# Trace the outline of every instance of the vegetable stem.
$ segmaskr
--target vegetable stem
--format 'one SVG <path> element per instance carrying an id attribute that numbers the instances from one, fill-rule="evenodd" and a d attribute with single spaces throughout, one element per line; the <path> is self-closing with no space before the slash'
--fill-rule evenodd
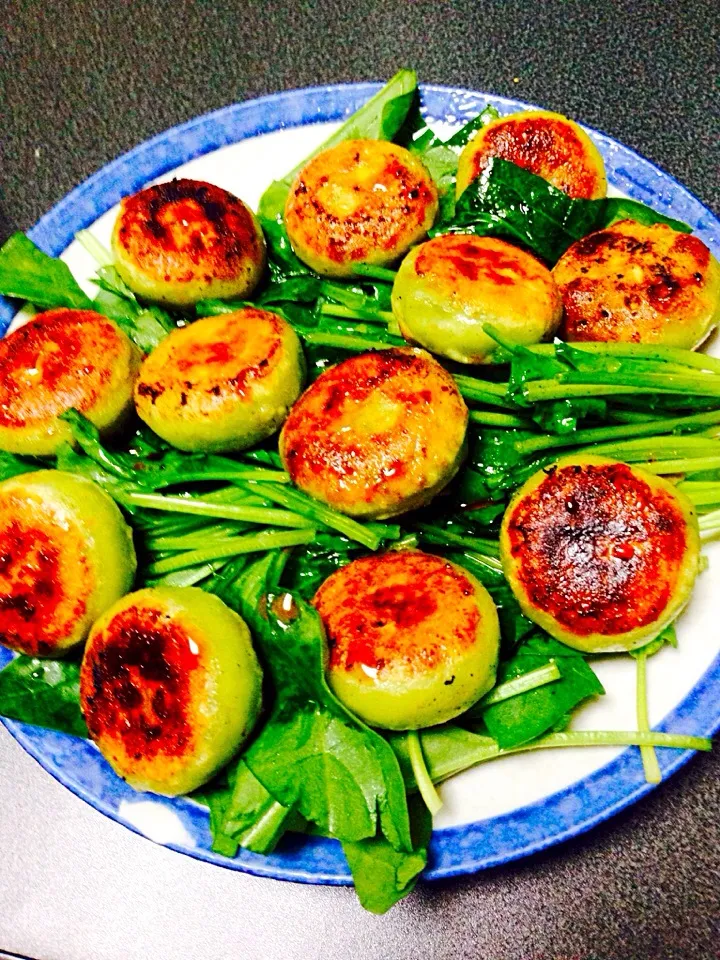
<path id="1" fill-rule="evenodd" d="M 650 733 L 647 696 L 647 654 L 641 650 L 635 655 L 636 663 L 636 703 L 638 730 L 642 733 Z M 662 777 L 655 751 L 652 745 L 641 745 L 640 749 L 646 781 L 650 783 L 659 783 Z"/>
<path id="2" fill-rule="evenodd" d="M 324 315 L 342 318 L 373 321 L 373 319 L 388 323 L 394 319 L 392 312 L 388 311 L 354 308 L 339 304 L 326 302 L 321 305 L 320 309 L 320 313 Z"/>
<path id="3" fill-rule="evenodd" d="M 500 684 L 488 693 L 472 708 L 473 713 L 479 708 L 484 708 L 545 685 L 561 678 L 561 673 L 555 662 L 551 661 L 550 663 Z"/>
<path id="4" fill-rule="evenodd" d="M 75 234 L 75 238 L 80 244 L 93 258 L 97 262 L 99 266 L 111 266 L 114 262 L 112 254 L 104 245 L 100 243 L 88 229 L 81 229 Z"/>
<path id="5" fill-rule="evenodd" d="M 152 575 L 164 574 L 216 560 L 232 557 L 247 553 L 260 552 L 310 543 L 315 535 L 315 530 L 298 530 L 273 533 L 264 532 L 237 537 L 217 546 L 211 545 L 206 548 L 181 553 L 148 565 L 148 573 Z"/>
<path id="6" fill-rule="evenodd" d="M 426 765 L 419 736 L 417 730 L 408 730 L 407 735 L 408 754 L 418 789 L 430 813 L 434 816 L 442 808 L 443 804 L 434 786 Z"/>
<path id="7" fill-rule="evenodd" d="M 486 559 L 494 561 L 493 566 L 497 566 L 497 570 L 502 568 L 498 559 L 499 546 L 496 540 L 465 536 L 427 524 L 419 523 L 415 527 L 422 532 L 423 537 L 431 542 L 449 546 L 461 546 L 484 555 Z"/>
<path id="8" fill-rule="evenodd" d="M 639 344 L 617 343 L 588 343 L 572 343 L 572 349 L 594 354 L 601 354 L 605 356 L 627 358 L 640 360 L 669 362 L 712 372 L 720 373 L 720 359 L 699 352 L 666 346 L 650 346 Z M 534 344 L 527 347 L 531 352 L 539 355 L 552 357 L 556 356 L 556 344 Z"/>
<path id="9" fill-rule="evenodd" d="M 471 410 L 469 414 L 469 418 L 471 422 L 483 425 L 522 428 L 528 429 L 528 421 L 514 415 L 490 411 Z"/>
<path id="10" fill-rule="evenodd" d="M 123 499 L 133 505 L 155 510 L 241 521 L 265 525 L 295 528 L 307 528 L 316 526 L 311 519 L 289 511 L 227 504 L 213 503 L 206 499 L 135 492 L 122 495 Z"/>
<path id="11" fill-rule="evenodd" d="M 337 512 L 317 501 L 312 500 L 298 491 L 272 484 L 258 484 L 247 489 L 272 501 L 296 511 L 313 521 L 318 522 L 345 535 L 350 539 L 360 543 L 372 550 L 378 550 L 383 536 L 389 536 L 389 529 L 375 523 L 371 529 L 344 515 Z M 384 534 L 379 531 L 385 530 Z"/>
<path id="12" fill-rule="evenodd" d="M 363 351 L 382 350 L 399 345 L 389 341 L 383 341 L 367 339 L 363 337 L 331 333 L 304 327 L 296 326 L 296 332 L 302 337 L 305 342 L 321 346 L 327 346 L 350 350 Z"/>
<path id="13" fill-rule="evenodd" d="M 395 279 L 397 271 L 381 267 L 368 264 L 358 264 L 354 266 L 354 271 L 357 275 L 372 278 L 386 282 L 393 283 Z"/>
<path id="14" fill-rule="evenodd" d="M 559 447 L 589 444 L 608 440 L 650 436 L 673 433 L 675 430 L 720 423 L 720 410 L 713 410 L 708 412 L 687 416 L 607 427 L 579 430 L 565 436 L 548 435 L 517 441 L 514 448 L 520 453 L 526 454 Z"/>

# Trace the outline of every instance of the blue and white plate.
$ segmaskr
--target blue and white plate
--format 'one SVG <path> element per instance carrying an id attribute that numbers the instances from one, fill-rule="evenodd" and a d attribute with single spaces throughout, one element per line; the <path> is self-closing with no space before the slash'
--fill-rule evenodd
<path id="1" fill-rule="evenodd" d="M 90 257 L 72 238 L 79 229 L 88 228 L 107 246 L 118 200 L 154 180 L 181 174 L 217 183 L 255 206 L 268 182 L 283 175 L 378 89 L 376 83 L 306 89 L 275 95 L 226 108 L 170 130 L 117 159 L 77 188 L 38 222 L 29 235 L 45 252 L 63 257 L 91 295 L 94 288 L 86 282 L 95 270 Z M 578 748 L 507 757 L 463 773 L 441 787 L 445 804 L 436 822 L 426 877 L 433 879 L 468 873 L 530 854 L 589 829 L 647 793 L 638 749 Z M 216 864 L 265 876 L 315 883 L 348 884 L 349 872 L 338 843 L 320 838 L 289 837 L 270 857 L 242 851 L 235 861 L 211 852 L 207 812 L 191 801 L 137 793 L 115 776 L 91 743 L 13 722 L 4 722 L 9 731 L 48 772 L 98 810 L 158 843 Z M 649 662 L 650 720 L 657 729 L 709 736 L 720 727 L 720 636 L 717 629 L 718 605 L 711 586 L 720 576 L 720 542 L 708 547 L 709 567 L 699 578 L 692 602 L 679 623 L 679 648 L 666 648 Z M 604 135 L 589 131 L 604 157 L 611 188 L 691 224 L 699 236 L 720 256 L 720 222 L 681 185 L 632 151 Z M 631 658 L 607 657 L 596 668 L 608 694 L 579 712 L 575 729 L 635 729 L 635 676 Z M 503 114 L 526 107 L 521 102 L 457 89 L 430 86 L 423 88 L 424 110 L 442 131 L 456 128 L 491 102 Z M 670 775 L 689 759 L 690 751 L 657 750 L 664 777 Z M 12 322 L 13 306 L 0 300 L 0 333 Z M 0 647 L 0 667 L 11 656 Z"/>

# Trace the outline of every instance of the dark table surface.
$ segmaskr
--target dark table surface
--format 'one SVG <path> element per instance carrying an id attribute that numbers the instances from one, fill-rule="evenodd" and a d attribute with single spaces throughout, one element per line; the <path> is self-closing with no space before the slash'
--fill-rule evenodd
<path id="1" fill-rule="evenodd" d="M 165 128 L 216 107 L 270 92 L 313 84 L 387 78 L 401 65 L 415 66 L 422 80 L 510 95 L 574 116 L 636 149 L 683 182 L 717 213 L 720 207 L 717 94 L 718 4 L 699 0 L 609 0 L 601 5 L 572 0 L 514 0 L 459 3 L 391 0 L 340 3 L 165 0 L 103 4 L 96 0 L 17 0 L 3 6 L 3 103 L 0 238 L 29 226 L 65 193 L 113 157 Z M 161 849 L 104 818 L 56 783 L 0 729 L 0 950 L 44 960 L 280 958 L 485 958 L 509 960 L 718 958 L 720 906 L 720 759 L 717 753 L 699 757 L 649 797 L 599 829 L 542 855 L 452 883 L 426 885 L 382 919 L 362 913 L 350 890 L 292 885 L 242 876 Z"/>

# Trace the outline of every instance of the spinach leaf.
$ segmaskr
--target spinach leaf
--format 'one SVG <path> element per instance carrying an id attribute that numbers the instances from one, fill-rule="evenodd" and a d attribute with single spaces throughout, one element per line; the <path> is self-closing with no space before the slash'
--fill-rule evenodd
<path id="1" fill-rule="evenodd" d="M 417 79 L 414 71 L 404 69 L 399 71 L 384 87 L 344 122 L 341 127 L 284 177 L 270 185 L 260 200 L 259 211 L 261 217 L 273 220 L 282 217 L 288 192 L 296 176 L 313 156 L 346 140 L 357 139 L 378 139 L 391 140 L 402 126 L 414 101 L 417 89 Z"/>
<path id="2" fill-rule="evenodd" d="M 453 216 L 455 208 L 455 193 L 458 158 L 463 148 L 477 131 L 499 116 L 494 107 L 488 106 L 479 114 L 461 128 L 447 141 L 442 141 L 425 122 L 420 112 L 418 104 L 410 113 L 407 122 L 396 138 L 396 142 L 405 147 L 420 158 L 427 168 L 438 189 L 440 199 L 438 221 L 443 222 L 448 220 Z"/>
<path id="3" fill-rule="evenodd" d="M 45 309 L 65 307 L 69 308 L 90 309 L 92 304 L 75 280 L 69 268 L 63 261 L 49 256 L 43 252 L 25 235 L 19 232 L 12 235 L 0 250 L 0 294 L 28 301 Z"/>
<path id="4" fill-rule="evenodd" d="M 413 848 L 411 852 L 397 851 L 382 835 L 353 842 L 343 842 L 343 849 L 351 870 L 357 896 L 364 908 L 376 914 L 383 914 L 402 898 L 411 892 L 427 862 L 427 850 L 432 831 L 432 819 L 421 797 L 411 797 L 409 804 Z"/>
<path id="5" fill-rule="evenodd" d="M 618 197 L 611 197 L 596 202 L 602 205 L 602 213 L 598 220 L 597 229 L 608 226 L 618 221 L 628 219 L 633 220 L 644 225 L 665 224 L 678 232 L 691 233 L 693 229 L 687 224 L 659 213 L 643 203 L 626 198 Z"/>
<path id="6" fill-rule="evenodd" d="M 6 451 L 0 451 L 0 481 L 39 469 L 41 469 L 46 465 L 29 458 L 22 458 Z"/>
<path id="7" fill-rule="evenodd" d="M 193 798 L 209 806 L 213 850 L 229 857 L 235 857 L 239 846 L 261 854 L 271 853 L 289 826 L 299 830 L 303 825 L 290 809 L 277 802 L 254 776 L 241 758 L 224 774 L 212 784 L 203 789 Z"/>
<path id="8" fill-rule="evenodd" d="M 432 233 L 457 232 L 468 232 L 483 236 L 495 236 L 526 247 L 549 263 L 554 263 L 571 244 L 596 228 L 598 211 L 591 201 L 574 200 L 542 178 L 506 160 L 493 158 L 479 177 L 472 181 L 458 199 L 452 221 L 448 224 L 440 224 Z"/>
<path id="9" fill-rule="evenodd" d="M 79 662 L 69 660 L 45 660 L 20 655 L 10 662 L 0 673 L 0 715 L 27 723 L 87 738 L 88 732 L 80 709 L 79 692 Z"/>
<path id="10" fill-rule="evenodd" d="M 473 233 L 482 236 L 495 236 L 525 247 L 550 264 L 554 264 L 571 244 L 592 232 L 624 218 L 633 219 L 644 224 L 664 223 L 684 232 L 691 232 L 687 225 L 669 218 L 640 203 L 619 198 L 607 198 L 596 200 L 574 199 L 552 185 L 543 178 L 506 160 L 497 157 L 492 159 L 480 176 L 473 180 L 458 199 L 453 215 L 430 231 L 432 235 L 449 232 Z"/>
<path id="11" fill-rule="evenodd" d="M 113 266 L 104 265 L 98 269 L 94 281 L 100 288 L 92 304 L 93 308 L 116 322 L 125 333 L 143 352 L 148 353 L 157 346 L 162 339 L 178 325 L 168 312 L 156 306 L 143 306 L 121 278 Z"/>
<path id="12" fill-rule="evenodd" d="M 579 653 L 538 631 L 525 641 L 510 660 L 500 666 L 497 682 L 504 682 L 554 661 L 562 675 L 557 681 L 516 696 L 481 710 L 482 719 L 487 730 L 502 749 L 514 747 L 535 739 L 551 729 L 559 729 L 558 724 L 567 714 L 588 697 L 605 693 L 602 685 L 590 667 Z M 471 710 L 467 717 L 476 716 Z"/>
<path id="13" fill-rule="evenodd" d="M 325 683 L 325 638 L 318 614 L 303 601 L 288 594 L 267 596 L 265 616 L 255 617 L 261 628 L 255 634 L 271 672 L 276 690 L 275 702 L 268 722 L 244 756 L 248 766 L 265 788 L 286 807 L 296 807 L 306 819 L 318 825 L 323 832 L 342 840 L 357 840 L 376 835 L 378 815 L 382 832 L 396 849 L 411 850 L 406 795 L 397 762 L 387 743 L 348 712 L 333 695 Z"/>

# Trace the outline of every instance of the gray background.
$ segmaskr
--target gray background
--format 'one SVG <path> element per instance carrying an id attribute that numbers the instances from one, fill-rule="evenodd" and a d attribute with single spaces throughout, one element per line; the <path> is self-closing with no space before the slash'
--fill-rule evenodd
<path id="1" fill-rule="evenodd" d="M 3 5 L 0 240 L 16 229 L 25 229 L 70 189 L 119 153 L 175 123 L 234 101 L 307 84 L 386 78 L 402 65 L 415 66 L 422 80 L 482 89 L 542 104 L 581 119 L 635 148 L 688 185 L 714 212 L 720 208 L 716 54 L 720 25 L 717 4 L 698 0 L 616 2 L 438 2 L 272 3 L 99 0 L 15 2 Z M 453 883 L 426 885 L 382 919 L 362 913 L 350 890 L 306 887 L 247 877 L 165 851 L 99 815 L 45 774 L 2 729 L 0 733 L 0 950 L 44 960 L 144 960 L 249 958 L 286 960 L 324 958 L 489 958 L 493 960 L 663 960 L 718 957 L 720 905 L 720 761 L 718 754 L 697 758 L 670 782 L 609 824 L 541 856 Z"/>

